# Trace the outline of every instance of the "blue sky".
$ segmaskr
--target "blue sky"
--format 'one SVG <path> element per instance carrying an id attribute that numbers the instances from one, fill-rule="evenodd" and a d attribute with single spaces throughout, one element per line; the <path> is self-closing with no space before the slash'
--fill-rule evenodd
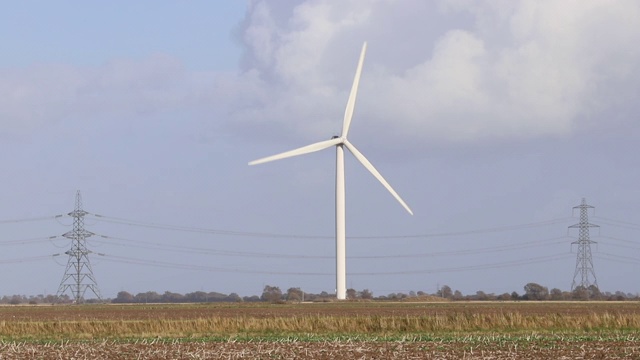
<path id="1" fill-rule="evenodd" d="M 246 9 L 246 4 L 242 2 L 224 1 L 213 3 L 205 1 L 190 2 L 189 6 L 179 6 L 175 3 L 150 1 L 94 3 L 85 3 L 73 1 L 48 2 L 41 1 L 13 4 L 5 7 L 8 11 L 3 12 L 0 28 L 3 34 L 3 47 L 13 50 L 5 52 L 1 64 L 7 67 L 22 67 L 41 64 L 72 64 L 78 66 L 98 66 L 117 58 L 139 59 L 158 53 L 179 55 L 185 67 L 194 70 L 205 70 L 209 69 L 226 70 L 236 69 L 242 47 L 240 43 L 234 41 L 233 28 L 238 27 Z"/>
<path id="2" fill-rule="evenodd" d="M 602 227 L 592 235 L 594 266 L 602 291 L 639 292 L 632 279 L 640 259 L 637 155 L 640 50 L 631 45 L 640 42 L 640 5 L 633 1 L 508 1 L 310 1 L 270 2 L 258 1 L 181 2 L 157 1 L 93 3 L 37 1 L 6 4 L 0 16 L 0 151 L 3 164 L 0 193 L 2 294 L 55 293 L 64 272 L 65 256 L 50 257 L 70 247 L 60 235 L 70 230 L 71 219 L 52 217 L 72 211 L 77 189 L 82 192 L 85 210 L 105 217 L 87 216 L 86 228 L 99 235 L 88 240 L 93 265 L 98 284 L 107 298 L 121 291 L 215 291 L 245 295 L 259 294 L 264 286 L 299 287 L 308 292 L 334 291 L 334 153 L 329 150 L 249 168 L 247 161 L 326 139 L 338 133 L 362 43 L 369 42 L 350 138 L 415 211 L 412 217 L 347 153 L 347 287 L 372 290 L 375 295 L 414 291 L 434 292 L 439 283 L 472 295 L 478 290 L 496 293 L 519 291 L 529 282 L 570 290 L 576 263 L 575 233 L 566 228 L 579 220 L 572 210 L 584 198 L 597 209 L 592 220 Z"/>

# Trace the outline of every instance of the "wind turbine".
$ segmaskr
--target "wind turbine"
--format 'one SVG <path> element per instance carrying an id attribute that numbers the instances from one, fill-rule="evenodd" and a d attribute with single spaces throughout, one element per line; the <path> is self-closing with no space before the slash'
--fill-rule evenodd
<path id="1" fill-rule="evenodd" d="M 358 87 L 367 44 L 364 42 L 344 116 L 341 136 L 334 136 L 330 139 L 278 154 L 249 162 L 249 166 L 305 154 L 322 150 L 334 146 L 336 147 L 336 287 L 337 299 L 342 300 L 346 299 L 346 253 L 345 186 L 344 163 L 344 148 L 346 147 L 354 156 L 395 198 L 412 216 L 414 214 L 409 207 L 375 168 L 355 146 L 348 141 L 347 137 L 354 110 Z"/>

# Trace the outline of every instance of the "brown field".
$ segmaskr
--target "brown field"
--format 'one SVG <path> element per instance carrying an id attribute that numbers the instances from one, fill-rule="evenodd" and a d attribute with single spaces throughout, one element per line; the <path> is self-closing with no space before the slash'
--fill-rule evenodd
<path id="1" fill-rule="evenodd" d="M 0 359 L 132 359 L 206 359 L 210 358 L 243 359 L 263 358 L 276 359 L 394 358 L 399 359 L 640 359 L 640 303 L 632 302 L 479 302 L 423 303 L 346 302 L 342 303 L 277 304 L 201 304 L 168 305 L 162 304 L 134 305 L 39 306 L 0 306 Z"/>

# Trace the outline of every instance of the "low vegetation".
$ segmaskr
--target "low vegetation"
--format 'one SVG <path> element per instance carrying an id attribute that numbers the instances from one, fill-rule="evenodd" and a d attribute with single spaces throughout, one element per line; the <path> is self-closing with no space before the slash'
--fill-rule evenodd
<path id="1" fill-rule="evenodd" d="M 458 359 L 517 359 L 584 358 L 631 359 L 640 357 L 640 309 L 635 302 L 553 302 L 547 301 L 511 302 L 409 302 L 348 301 L 320 303 L 247 303 L 120 305 L 111 304 L 89 305 L 25 305 L 0 307 L 0 359 L 38 358 L 43 359 L 75 358 L 144 359 L 279 358 L 331 359 L 335 358 Z"/>
<path id="2" fill-rule="evenodd" d="M 602 303 L 598 306 L 585 303 L 555 305 L 551 303 L 526 304 L 522 303 L 473 305 L 406 303 L 380 305 L 361 303 L 334 303 L 328 304 L 270 305 L 254 305 L 246 304 L 134 306 L 128 305 L 43 306 L 0 307 L 0 338 L 8 340 L 25 340 L 113 339 L 154 338 L 261 337 L 320 336 L 331 338 L 338 336 L 394 337 L 411 335 L 421 337 L 427 334 L 464 334 L 487 333 L 513 334 L 546 332 L 579 334 L 586 333 L 622 333 L 640 330 L 640 311 L 634 303 Z"/>

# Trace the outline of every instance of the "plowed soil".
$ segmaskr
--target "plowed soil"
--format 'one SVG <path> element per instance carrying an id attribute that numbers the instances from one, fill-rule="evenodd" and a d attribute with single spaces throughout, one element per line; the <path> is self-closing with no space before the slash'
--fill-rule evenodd
<path id="1" fill-rule="evenodd" d="M 339 341 L 317 342 L 232 342 L 176 343 L 151 342 L 145 343 L 99 343 L 37 344 L 13 343 L 0 345 L 0 359 L 7 359 L 136 359 L 304 359 L 446 359 L 490 359 L 497 360 L 520 359 L 640 359 L 640 344 L 632 342 L 606 342 L 599 341 L 573 342 L 559 341 L 537 342 L 529 344 L 490 344 L 470 345 L 463 342 L 440 343 L 428 342 L 351 342 Z"/>

